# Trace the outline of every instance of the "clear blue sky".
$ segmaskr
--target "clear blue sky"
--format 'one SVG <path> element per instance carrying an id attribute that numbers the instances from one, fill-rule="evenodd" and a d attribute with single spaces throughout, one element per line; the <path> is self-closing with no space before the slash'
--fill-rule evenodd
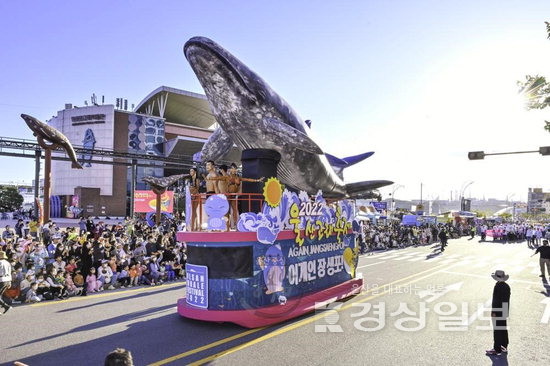
<path id="1" fill-rule="evenodd" d="M 419 197 L 420 181 L 425 184 L 424 197 L 449 198 L 450 191 L 458 190 L 465 181 L 474 180 L 469 193 L 475 196 L 525 198 L 528 186 L 539 186 L 548 189 L 547 175 L 540 172 L 550 161 L 537 155 L 472 162 L 466 161 L 466 152 L 472 150 L 501 151 L 550 145 L 550 137 L 542 128 L 547 111 L 524 113 L 515 97 L 517 80 L 530 73 L 550 74 L 550 41 L 546 40 L 544 21 L 550 19 L 550 1 L 325 1 L 219 1 L 0 1 L 0 42 L 2 49 L 0 60 L 0 136 L 31 138 L 31 133 L 18 115 L 25 113 L 46 120 L 69 102 L 80 106 L 94 93 L 112 103 L 116 97 L 123 97 L 136 104 L 157 86 L 164 85 L 202 93 L 201 88 L 183 55 L 182 48 L 186 40 L 197 35 L 210 37 L 232 52 L 260 75 L 306 119 L 311 119 L 322 146 L 327 152 L 342 156 L 373 150 L 377 154 L 348 172 L 346 180 L 389 179 L 406 186 L 399 191 L 400 197 Z M 34 177 L 32 160 L 0 157 L 3 173 L 0 181 L 29 181 Z"/>

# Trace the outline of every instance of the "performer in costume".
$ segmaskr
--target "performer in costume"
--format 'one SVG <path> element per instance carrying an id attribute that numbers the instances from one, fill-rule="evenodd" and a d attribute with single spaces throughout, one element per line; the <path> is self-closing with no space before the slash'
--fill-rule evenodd
<path id="1" fill-rule="evenodd" d="M 199 230 L 199 226 L 198 222 L 197 211 L 200 199 L 199 193 L 199 189 L 201 181 L 197 174 L 197 168 L 190 168 L 189 173 L 189 177 L 187 178 L 190 182 L 190 191 L 192 199 L 191 225 L 191 231 L 195 231 Z"/>
<path id="2" fill-rule="evenodd" d="M 206 177 L 207 181 L 209 180 L 214 181 L 222 181 L 227 182 L 227 188 L 228 198 L 231 204 L 231 228 L 235 228 L 238 218 L 237 195 L 240 191 L 242 181 L 253 182 L 261 182 L 264 180 L 264 176 L 258 179 L 245 178 L 238 175 L 237 169 L 237 165 L 235 163 L 231 163 L 229 171 L 227 175 L 223 175 L 212 177 Z"/>

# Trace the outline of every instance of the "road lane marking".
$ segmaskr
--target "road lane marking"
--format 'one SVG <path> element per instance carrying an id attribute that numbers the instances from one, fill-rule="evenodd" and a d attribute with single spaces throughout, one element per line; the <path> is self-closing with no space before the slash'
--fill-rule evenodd
<path id="1" fill-rule="evenodd" d="M 313 315 L 306 319 L 296 322 L 250 341 L 221 352 L 215 354 L 190 364 L 191 365 L 200 365 L 220 357 L 248 347 L 268 339 L 305 325 L 328 315 L 326 311 L 317 315 Z M 355 304 L 364 302 L 384 295 L 392 291 L 391 285 L 419 276 L 427 272 L 433 271 L 425 276 L 413 279 L 406 285 L 421 280 L 441 271 L 439 270 L 446 266 L 440 265 L 391 282 L 384 285 L 380 288 L 389 288 L 375 295 L 365 297 L 361 297 L 355 301 L 334 310 L 341 311 L 350 308 Z M 234 336 L 220 340 L 215 342 L 187 352 L 150 364 L 152 366 L 159 366 L 188 356 L 192 354 L 206 350 L 242 337 L 241 333 Z M 364 291 L 363 296 L 373 291 L 378 291 L 380 287 Z M 246 335 L 254 333 L 259 330 L 253 329 L 245 332 Z M 261 330 L 269 327 L 258 329 Z"/>
<path id="2" fill-rule="evenodd" d="M 203 346 L 194 349 L 171 357 L 149 364 L 149 366 L 158 366 L 166 364 L 186 357 L 191 355 L 223 344 L 243 337 L 260 331 L 265 329 L 268 327 L 257 328 L 248 330 L 237 334 Z"/>
<path id="3" fill-rule="evenodd" d="M 362 268 L 371 266 L 380 264 L 388 262 L 386 261 L 380 261 L 378 262 L 372 263 L 356 267 L 358 268 Z"/>
<path id="4" fill-rule="evenodd" d="M 151 292 L 157 289 L 164 288 L 168 288 L 180 286 L 184 286 L 187 282 L 177 282 L 179 283 L 168 284 L 164 284 L 157 286 L 143 287 L 129 290 L 109 292 L 91 295 L 83 296 L 78 296 L 72 297 L 68 299 L 62 300 L 43 302 L 32 304 L 28 306 L 32 307 L 39 307 L 80 301 L 91 299 L 106 297 L 124 294 L 133 293 Z"/>
<path id="5" fill-rule="evenodd" d="M 321 313 L 279 329 L 238 346 L 228 349 L 194 362 L 188 365 L 195 366 L 202 365 L 224 356 L 244 349 L 279 335 L 290 331 L 313 322 L 327 316 L 330 312 Z M 351 308 L 354 304 L 363 303 L 391 292 L 391 285 L 389 289 L 380 293 L 363 298 L 337 308 L 330 309 L 339 312 Z M 438 269 L 444 266 L 438 266 L 433 269 L 434 271 L 426 275 L 412 280 L 405 284 L 406 285 L 419 281 L 442 271 Z M 420 274 L 430 271 L 430 269 L 417 274 L 406 277 L 400 280 L 397 280 L 385 285 L 386 286 L 396 283 L 414 276 Z"/>
<path id="6" fill-rule="evenodd" d="M 360 266 L 356 267 L 359 268 L 357 269 L 367 267 L 383 263 L 387 262 L 385 261 L 379 261 L 381 262 L 377 262 L 365 265 Z"/>

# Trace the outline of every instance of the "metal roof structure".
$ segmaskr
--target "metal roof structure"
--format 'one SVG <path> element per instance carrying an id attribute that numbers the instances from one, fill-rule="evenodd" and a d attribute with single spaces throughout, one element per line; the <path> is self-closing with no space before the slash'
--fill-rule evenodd
<path id="1" fill-rule="evenodd" d="M 204 95 L 165 86 L 160 86 L 147 95 L 135 108 L 133 112 L 162 117 L 167 121 L 173 123 L 201 128 L 210 129 L 216 124 L 215 118 L 211 111 L 208 99 Z"/>

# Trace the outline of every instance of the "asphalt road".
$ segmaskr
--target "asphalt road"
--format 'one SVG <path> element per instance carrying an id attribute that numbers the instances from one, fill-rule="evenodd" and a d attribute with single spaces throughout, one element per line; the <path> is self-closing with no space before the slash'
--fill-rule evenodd
<path id="1" fill-rule="evenodd" d="M 0 364 L 11 364 L 15 359 L 31 365 L 100 365 L 108 352 L 119 346 L 131 350 L 136 365 L 170 365 L 210 363 L 228 365 L 335 365 L 550 365 L 549 341 L 550 289 L 539 277 L 538 257 L 529 258 L 532 252 L 524 243 L 510 244 L 482 243 L 465 238 L 452 241 L 442 255 L 435 247 L 428 246 L 383 252 L 362 256 L 358 268 L 366 282 L 362 294 L 300 318 L 272 327 L 249 330 L 230 324 L 213 324 L 183 319 L 176 312 L 176 300 L 185 294 L 185 284 L 181 282 L 155 287 L 144 287 L 102 293 L 97 295 L 16 307 L 0 318 Z M 511 298 L 510 337 L 509 354 L 487 357 L 484 350 L 492 347 L 492 333 L 487 307 L 495 281 L 489 276 L 495 269 L 502 269 L 510 274 Z"/>

